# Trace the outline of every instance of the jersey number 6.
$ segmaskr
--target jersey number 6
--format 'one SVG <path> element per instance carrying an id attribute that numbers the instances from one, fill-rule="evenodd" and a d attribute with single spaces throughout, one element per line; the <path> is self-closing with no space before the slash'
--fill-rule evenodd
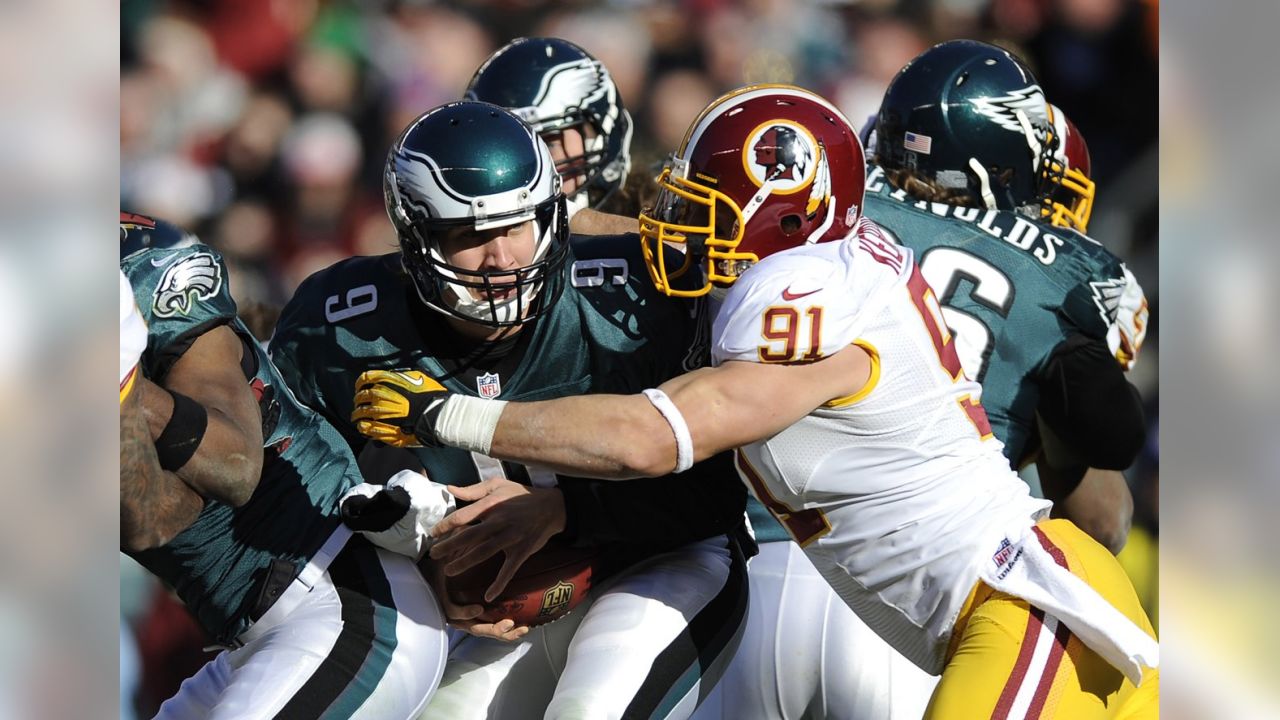
<path id="1" fill-rule="evenodd" d="M 941 308 L 942 319 L 956 338 L 956 352 L 967 374 L 981 384 L 985 373 L 985 363 L 993 349 L 994 342 L 991 330 L 986 323 L 973 314 L 952 306 L 957 284 L 963 279 L 973 283 L 968 299 L 1004 318 L 1008 316 L 1014 297 L 1014 287 L 1008 276 L 988 262 L 963 250 L 946 247 L 936 247 L 926 252 L 920 262 L 920 271 L 929 285 L 940 290 L 944 304 Z"/>

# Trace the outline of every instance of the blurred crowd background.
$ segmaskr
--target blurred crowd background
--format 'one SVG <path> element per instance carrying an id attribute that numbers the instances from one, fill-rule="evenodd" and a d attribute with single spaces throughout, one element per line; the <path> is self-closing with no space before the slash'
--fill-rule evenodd
<path id="1" fill-rule="evenodd" d="M 381 200 L 381 171 L 387 147 L 409 121 L 431 107 L 460 98 L 471 75 L 490 53 L 516 36 L 547 35 L 571 39 L 606 63 L 635 122 L 633 166 L 645 170 L 676 148 L 690 121 L 713 97 L 748 82 L 787 82 L 825 94 L 859 126 L 878 109 L 881 94 L 900 67 L 934 42 L 964 36 L 1003 44 L 1029 62 L 1050 99 L 1071 117 L 1089 143 L 1099 193 L 1090 234 L 1128 262 L 1152 301 L 1152 327 L 1133 379 L 1150 405 L 1150 446 L 1129 474 L 1135 500 L 1135 528 L 1124 558 L 1156 619 L 1159 464 L 1158 426 L 1159 306 L 1158 2 L 1133 0 L 745 0 L 615 0 L 611 2 L 322 0 L 125 0 L 121 7 L 120 146 L 120 206 L 183 224 L 224 254 L 240 309 L 265 341 L 277 310 L 305 276 L 349 255 L 391 253 L 397 246 Z M 122 567 L 122 676 L 131 672 L 132 697 L 122 697 L 122 711 L 146 715 L 204 660 L 203 639 L 169 597 L 134 566 Z"/>

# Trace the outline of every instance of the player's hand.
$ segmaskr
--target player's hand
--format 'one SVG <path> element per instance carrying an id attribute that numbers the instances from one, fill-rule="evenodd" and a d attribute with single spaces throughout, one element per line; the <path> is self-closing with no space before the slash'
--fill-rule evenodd
<path id="1" fill-rule="evenodd" d="M 437 446 L 434 431 L 434 416 L 451 393 L 438 382 L 419 370 L 373 370 L 362 373 L 356 380 L 353 412 L 351 418 L 359 432 L 368 437 L 396 447 Z"/>
<path id="2" fill-rule="evenodd" d="M 385 486 L 363 483 L 349 490 L 340 501 L 340 512 L 344 524 L 361 533 L 376 545 L 418 560 L 432 541 L 430 530 L 455 508 L 455 501 L 444 485 L 432 482 L 425 475 L 405 469 L 393 476 Z"/>
<path id="3" fill-rule="evenodd" d="M 551 537 L 565 528 L 565 509 L 563 496 L 559 489 L 530 487 L 502 478 L 497 478 L 467 487 L 448 486 L 448 490 L 458 499 L 473 502 L 449 515 L 432 529 L 431 534 L 436 539 L 429 553 L 447 575 L 458 575 L 499 552 L 505 553 L 503 565 L 483 597 L 488 601 L 498 596 L 525 560 L 544 546 Z"/>
<path id="4" fill-rule="evenodd" d="M 477 636 L 509 642 L 520 639 L 531 629 L 527 626 L 517 626 L 511 618 L 492 623 L 475 619 L 485 611 L 480 604 L 458 605 L 453 602 L 447 591 L 444 574 L 440 564 L 424 557 L 419 563 L 419 567 L 440 602 L 446 619 L 451 626 Z"/>
<path id="5" fill-rule="evenodd" d="M 505 619 L 495 623 L 489 623 L 470 621 L 463 623 L 450 623 L 455 627 L 463 630 L 473 635 L 510 642 L 520 639 L 529 632 L 530 627 L 515 625 L 514 620 Z"/>
<path id="6" fill-rule="evenodd" d="M 1119 333 L 1118 346 L 1114 348 L 1115 356 L 1125 370 L 1131 370 L 1135 365 L 1147 332 L 1149 317 L 1149 305 L 1141 286 L 1128 268 L 1124 267 L 1124 275 L 1127 281 L 1119 303 L 1116 325 Z"/>

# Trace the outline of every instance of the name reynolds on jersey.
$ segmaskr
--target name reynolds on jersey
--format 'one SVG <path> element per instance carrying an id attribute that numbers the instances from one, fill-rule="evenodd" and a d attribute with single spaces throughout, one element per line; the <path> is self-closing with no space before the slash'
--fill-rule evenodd
<path id="1" fill-rule="evenodd" d="M 1057 248 L 1064 246 L 1064 240 L 1053 234 L 1045 231 L 1035 223 L 1012 213 L 948 205 L 940 203 L 914 200 L 902 190 L 890 189 L 886 197 L 930 212 L 941 218 L 953 218 L 975 226 L 991 236 L 1029 253 L 1045 266 L 1051 265 L 1057 258 Z M 879 193 L 887 187 L 882 168 L 876 167 L 868 178 L 866 194 Z"/>

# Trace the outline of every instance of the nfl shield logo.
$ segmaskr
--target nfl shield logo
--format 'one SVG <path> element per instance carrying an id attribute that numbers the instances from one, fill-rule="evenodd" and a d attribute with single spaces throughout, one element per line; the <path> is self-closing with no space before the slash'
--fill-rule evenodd
<path id="1" fill-rule="evenodd" d="M 501 386 L 499 376 L 495 373 L 488 373 L 477 377 L 477 388 L 479 396 L 486 399 L 492 399 L 497 397 L 501 391 Z"/>

